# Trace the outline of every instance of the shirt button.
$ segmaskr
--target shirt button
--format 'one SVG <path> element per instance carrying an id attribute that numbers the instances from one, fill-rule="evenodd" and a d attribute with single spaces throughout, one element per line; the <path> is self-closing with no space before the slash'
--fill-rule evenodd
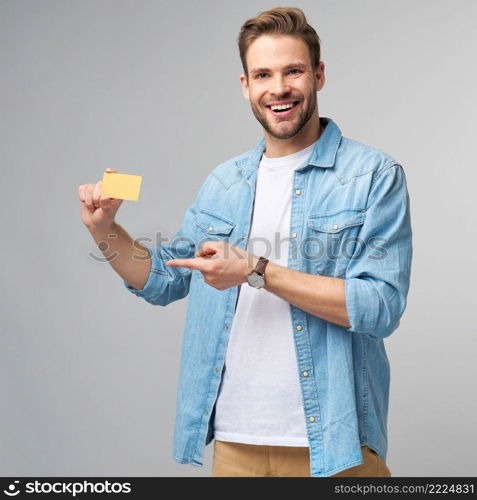
<path id="1" fill-rule="evenodd" d="M 211 232 L 213 229 L 213 227 L 211 226 L 209 227 L 208 228 L 208 232 Z"/>
<path id="2" fill-rule="evenodd" d="M 291 238 L 296 238 L 297 237 L 297 233 L 295 232 L 293 232 L 291 236 L 293 237 Z"/>
<path id="3" fill-rule="evenodd" d="M 310 418 L 309 416 L 309 420 L 310 422 L 314 422 L 315 421 L 315 417 L 311 416 Z"/>
<path id="4" fill-rule="evenodd" d="M 215 373 L 218 373 L 219 372 L 218 368 L 215 368 Z"/>
<path id="5" fill-rule="evenodd" d="M 301 190 L 300 189 L 297 189 L 296 188 L 295 193 L 297 196 L 301 195 Z"/>
<path id="6" fill-rule="evenodd" d="M 302 326 L 301 325 L 297 325 L 296 328 L 299 332 L 300 331 L 302 330 Z"/>
<path id="7" fill-rule="evenodd" d="M 308 377 L 309 376 L 309 372 L 308 371 L 304 371 L 303 374 L 304 377 Z"/>
<path id="8" fill-rule="evenodd" d="M 334 224 L 333 227 L 333 229 L 338 229 L 338 224 Z"/>
<path id="9" fill-rule="evenodd" d="M 204 413 L 205 414 L 207 415 L 208 414 L 208 410 L 205 410 Z"/>

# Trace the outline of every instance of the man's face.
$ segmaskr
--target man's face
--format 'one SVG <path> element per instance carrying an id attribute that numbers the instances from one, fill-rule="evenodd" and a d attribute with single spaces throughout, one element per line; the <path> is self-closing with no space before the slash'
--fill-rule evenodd
<path id="1" fill-rule="evenodd" d="M 248 81 L 243 73 L 240 78 L 244 95 L 250 102 L 254 115 L 268 133 L 277 139 L 288 139 L 298 134 L 309 121 L 313 114 L 317 112 L 317 99 L 316 92 L 324 86 L 324 65 L 321 61 L 319 67 L 314 73 L 310 59 L 309 50 L 306 44 L 299 38 L 287 35 L 262 35 L 251 44 L 246 54 L 249 77 Z M 291 109 L 283 111 L 274 111 L 270 106 L 275 104 L 294 104 Z"/>

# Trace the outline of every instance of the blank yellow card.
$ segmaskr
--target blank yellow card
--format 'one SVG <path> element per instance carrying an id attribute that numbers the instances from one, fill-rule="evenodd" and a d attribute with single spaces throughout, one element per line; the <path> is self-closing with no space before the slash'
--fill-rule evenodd
<path id="1" fill-rule="evenodd" d="M 137 201 L 139 197 L 140 188 L 141 186 L 142 176 L 116 173 L 110 172 L 104 172 L 102 183 L 102 189 L 101 196 L 126 200 Z"/>

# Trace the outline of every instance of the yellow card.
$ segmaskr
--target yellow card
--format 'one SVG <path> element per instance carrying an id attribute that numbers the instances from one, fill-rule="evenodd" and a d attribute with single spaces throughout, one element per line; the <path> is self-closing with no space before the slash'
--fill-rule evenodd
<path id="1" fill-rule="evenodd" d="M 142 176 L 116 173 L 112 172 L 104 172 L 102 183 L 102 189 L 101 196 L 126 200 L 137 201 L 139 197 L 140 188 L 141 186 Z"/>

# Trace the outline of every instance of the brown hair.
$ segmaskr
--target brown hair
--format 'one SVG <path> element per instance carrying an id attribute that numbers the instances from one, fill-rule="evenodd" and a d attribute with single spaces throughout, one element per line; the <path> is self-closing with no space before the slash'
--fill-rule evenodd
<path id="1" fill-rule="evenodd" d="M 316 31 L 308 23 L 302 10 L 294 7 L 278 7 L 259 13 L 256 17 L 248 19 L 242 26 L 238 38 L 238 43 L 240 56 L 245 74 L 248 79 L 248 70 L 246 62 L 246 53 L 250 45 L 259 37 L 264 34 L 283 34 L 295 36 L 301 39 L 308 45 L 311 63 L 314 70 L 318 68 L 320 60 L 320 39 Z"/>

